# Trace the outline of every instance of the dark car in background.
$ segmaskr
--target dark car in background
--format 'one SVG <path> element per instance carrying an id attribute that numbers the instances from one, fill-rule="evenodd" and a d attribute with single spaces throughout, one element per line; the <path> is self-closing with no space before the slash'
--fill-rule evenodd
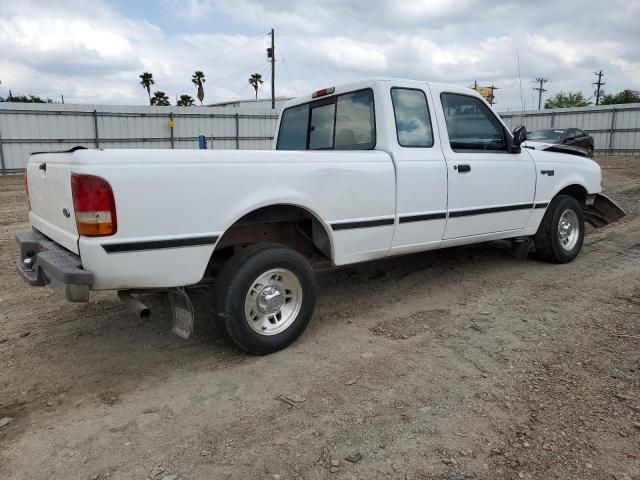
<path id="1" fill-rule="evenodd" d="M 583 130 L 575 128 L 558 128 L 556 129 L 544 129 L 532 131 L 527 133 L 527 140 L 524 146 L 528 148 L 543 150 L 553 145 L 561 144 L 569 146 L 582 148 L 588 151 L 589 155 L 592 155 L 594 150 L 594 138 L 583 131 Z"/>

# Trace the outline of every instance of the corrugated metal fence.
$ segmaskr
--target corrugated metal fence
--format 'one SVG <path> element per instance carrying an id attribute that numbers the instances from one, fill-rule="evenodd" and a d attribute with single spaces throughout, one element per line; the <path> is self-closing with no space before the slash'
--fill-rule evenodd
<path id="1" fill-rule="evenodd" d="M 501 117 L 510 128 L 523 124 L 530 131 L 547 128 L 579 128 L 593 136 L 595 150 L 614 154 L 635 153 L 640 152 L 640 104 L 628 104 L 545 110 L 526 111 L 523 115 L 519 112 L 500 113 Z"/>
<path id="2" fill-rule="evenodd" d="M 269 109 L 234 109 L 215 107 L 177 107 L 28 104 L 5 103 L 0 105 L 0 174 L 21 171 L 29 154 L 36 151 L 66 150 L 76 146 L 95 148 L 198 148 L 198 135 L 206 135 L 208 148 L 223 149 L 270 149 L 278 115 Z"/>
<path id="3" fill-rule="evenodd" d="M 93 105 L 27 104 L 4 103 L 0 105 L 0 174 L 22 171 L 27 156 L 34 151 L 65 150 L 75 146 L 84 146 L 92 148 L 198 148 L 198 134 L 207 136 L 209 149 L 270 149 L 277 122 L 278 115 L 269 109 L 261 109 L 210 107 L 99 106 Z M 640 104 L 529 111 L 500 113 L 502 117 L 511 128 L 523 123 L 530 132 L 535 129 L 572 127 L 582 129 L 594 136 L 596 151 L 615 153 L 640 153 Z"/>

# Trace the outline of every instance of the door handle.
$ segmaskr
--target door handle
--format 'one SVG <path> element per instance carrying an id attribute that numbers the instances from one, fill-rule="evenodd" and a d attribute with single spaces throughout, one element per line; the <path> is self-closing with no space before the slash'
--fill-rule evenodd
<path id="1" fill-rule="evenodd" d="M 471 166 L 468 164 L 458 164 L 460 165 L 455 165 L 454 168 L 456 170 L 460 173 L 468 172 L 471 171 Z"/>

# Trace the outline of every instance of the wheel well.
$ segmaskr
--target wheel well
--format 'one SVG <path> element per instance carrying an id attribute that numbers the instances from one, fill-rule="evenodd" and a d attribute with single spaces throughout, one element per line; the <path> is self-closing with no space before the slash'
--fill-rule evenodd
<path id="1" fill-rule="evenodd" d="M 235 222 L 223 235 L 217 244 L 214 253 L 214 257 L 221 258 L 227 258 L 239 249 L 260 242 L 271 242 L 289 246 L 297 251 L 315 263 L 321 263 L 332 262 L 332 247 L 329 235 L 323 224 L 310 212 L 302 207 L 291 205 L 273 205 L 260 208 L 248 213 Z"/>
<path id="2" fill-rule="evenodd" d="M 576 184 L 565 187 L 556 194 L 559 195 L 567 195 L 576 198 L 581 205 L 585 205 L 586 201 L 586 198 L 588 194 L 587 190 L 583 186 Z"/>

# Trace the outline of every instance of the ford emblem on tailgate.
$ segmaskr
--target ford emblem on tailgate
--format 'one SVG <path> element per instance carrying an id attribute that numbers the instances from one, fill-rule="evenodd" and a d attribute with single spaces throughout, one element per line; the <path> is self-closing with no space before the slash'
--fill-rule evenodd
<path id="1" fill-rule="evenodd" d="M 63 215 L 67 218 L 71 217 L 70 216 L 70 212 L 67 208 L 63 208 L 62 213 L 63 211 Z"/>

